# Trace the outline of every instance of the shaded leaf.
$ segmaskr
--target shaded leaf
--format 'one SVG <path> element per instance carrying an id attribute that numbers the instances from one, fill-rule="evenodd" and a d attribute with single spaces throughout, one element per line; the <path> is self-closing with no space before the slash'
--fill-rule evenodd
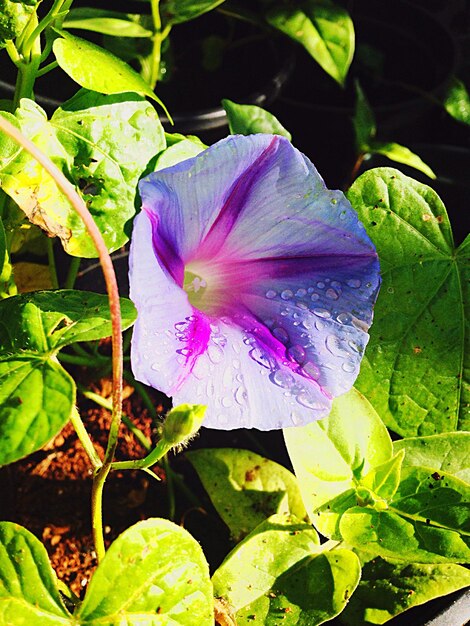
<path id="1" fill-rule="evenodd" d="M 187 457 L 194 467 L 215 508 L 230 530 L 233 537 L 238 541 L 271 515 L 277 513 L 291 513 L 300 519 L 304 518 L 306 514 L 296 479 L 288 470 L 276 463 L 249 451 L 236 449 L 202 449 L 186 453 Z"/>
<path id="2" fill-rule="evenodd" d="M 338 523 L 342 513 L 357 502 L 355 490 L 361 479 L 374 468 L 386 462 L 391 458 L 392 444 L 386 428 L 368 401 L 353 388 L 351 391 L 335 399 L 331 413 L 328 417 L 303 427 L 284 429 L 284 436 L 288 450 L 309 516 L 315 525 L 324 535 L 340 540 L 341 536 L 338 529 Z"/>
<path id="3" fill-rule="evenodd" d="M 341 85 L 343 86 L 354 54 L 355 38 L 353 23 L 347 11 L 342 7 L 328 0 L 310 0 L 298 8 L 281 4 L 270 10 L 266 16 L 269 23 L 302 45 L 307 51 L 329 75 Z"/>
<path id="4" fill-rule="evenodd" d="M 128 92 L 135 92 L 148 97 L 158 102 L 168 116 L 170 117 L 164 105 L 141 76 L 127 64 L 115 55 L 91 42 L 62 31 L 61 36 L 54 41 L 53 51 L 57 61 L 62 70 L 81 86 L 90 90 L 105 94 L 114 94 Z"/>
<path id="5" fill-rule="evenodd" d="M 161 3 L 161 12 L 163 20 L 167 23 L 171 25 L 182 23 L 194 19 L 207 12 L 212 10 L 224 2 L 224 0 L 163 0 Z"/>
<path id="6" fill-rule="evenodd" d="M 52 285 L 49 266 L 36 263 L 24 262 L 18 262 L 13 265 L 14 277 L 19 293 L 23 293 L 47 289 L 52 289 Z"/>
<path id="7" fill-rule="evenodd" d="M 436 472 L 442 471 L 449 475 L 470 483 L 470 432 L 454 432 L 423 437 L 410 438 L 394 441 L 393 446 L 395 451 L 405 450 L 403 467 L 419 466 L 430 468 Z"/>
<path id="8" fill-rule="evenodd" d="M 74 381 L 58 362 L 56 356 L 59 349 L 73 342 L 97 339 L 110 334 L 111 326 L 106 296 L 71 290 L 52 292 L 36 292 L 8 298 L 0 302 L 0 465 L 10 463 L 39 449 L 60 431 L 70 417 L 75 401 L 76 390 Z M 135 319 L 135 309 L 130 301 L 122 300 L 123 326 L 128 327 Z"/>
<path id="9" fill-rule="evenodd" d="M 374 115 L 371 107 L 357 79 L 355 82 L 355 91 L 356 95 L 354 115 L 352 119 L 356 142 L 356 148 L 359 153 L 368 151 L 369 142 L 376 136 L 376 124 Z"/>
<path id="10" fill-rule="evenodd" d="M 292 136 L 272 114 L 260 107 L 255 105 L 244 105 L 238 104 L 227 99 L 223 99 L 222 104 L 227 114 L 231 134 L 239 134 L 246 135 L 258 133 L 274 134 L 283 136 L 290 140 Z"/>
<path id="11" fill-rule="evenodd" d="M 444 100 L 444 107 L 451 116 L 457 120 L 466 124 L 470 124 L 470 96 L 464 83 L 460 80 L 454 77 L 449 87 Z"/>
<path id="12" fill-rule="evenodd" d="M 229 554 L 213 576 L 214 593 L 233 609 L 238 626 L 274 624 L 280 620 L 288 626 L 299 624 L 317 625 L 329 620 L 341 611 L 358 583 L 360 575 L 360 563 L 356 555 L 348 550 L 321 551 L 315 531 L 311 527 L 289 516 L 274 515 L 261 524 Z"/>
<path id="13" fill-rule="evenodd" d="M 57 588 L 57 582 L 55 574 L 51 568 L 46 550 L 37 538 L 30 532 L 18 525 L 10 522 L 0 522 L 0 624 L 5 626 L 12 625 L 26 624 L 30 626 L 58 626 L 63 625 L 72 626 L 71 616 L 64 606 Z"/>
<path id="14" fill-rule="evenodd" d="M 212 591 L 208 566 L 200 546 L 186 530 L 165 519 L 149 519 L 136 524 L 124 532 L 113 542 L 92 578 L 83 601 L 74 615 L 79 624 L 99 624 L 111 626 L 125 623 L 130 626 L 138 626 L 142 624 L 190 626 L 214 626 Z"/>
<path id="15" fill-rule="evenodd" d="M 42 108 L 25 98 L 16 113 L 21 130 L 44 152 L 50 157 L 76 187 L 82 196 L 102 233 L 109 250 L 113 251 L 128 241 L 128 229 L 125 223 L 135 215 L 136 185 L 151 158 L 165 146 L 163 130 L 153 107 L 135 94 L 107 96 L 91 92 L 82 91 L 55 112 L 49 122 Z M 47 172 L 26 151 L 19 151 L 1 161 L 0 180 L 2 187 L 24 211 L 30 220 L 51 234 L 58 235 L 69 254 L 85 257 L 97 256 L 96 250 L 81 220 Z"/>
<path id="16" fill-rule="evenodd" d="M 464 567 L 452 563 L 438 564 L 390 563 L 377 557 L 363 565 L 362 570 L 361 580 L 349 603 L 341 615 L 341 621 L 350 626 L 367 626 L 371 624 L 382 624 L 397 615 L 410 608 L 424 603 L 434 598 L 448 594 L 463 588 L 470 584 L 470 571 Z"/>
<path id="17" fill-rule="evenodd" d="M 145 28 L 140 22 L 140 15 L 125 14 L 121 12 L 89 7 L 73 8 L 69 11 L 63 24 L 63 28 L 74 28 L 92 31 L 113 36 L 124 37 L 128 37 L 147 38 L 152 36 L 152 31 Z"/>
<path id="18" fill-rule="evenodd" d="M 425 435 L 457 429 L 467 430 L 469 393 L 468 376 L 470 350 L 465 350 L 469 340 L 468 291 L 470 236 L 456 252 L 446 211 L 440 199 L 432 189 L 392 169 L 380 168 L 367 172 L 356 181 L 348 192 L 348 197 L 377 248 L 381 263 L 383 283 L 375 309 L 369 342 L 356 385 L 370 401 L 389 428 L 404 436 Z"/>

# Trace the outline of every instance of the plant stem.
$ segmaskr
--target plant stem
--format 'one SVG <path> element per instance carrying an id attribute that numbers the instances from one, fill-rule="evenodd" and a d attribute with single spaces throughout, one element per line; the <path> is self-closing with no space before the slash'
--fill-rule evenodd
<path id="1" fill-rule="evenodd" d="M 119 470 L 128 469 L 126 470 L 143 469 L 148 468 L 157 463 L 171 449 L 172 445 L 162 441 L 160 441 L 152 451 L 146 457 L 142 459 L 118 462 L 111 463 L 111 470 Z"/>
<path id="2" fill-rule="evenodd" d="M 80 267 L 81 259 L 80 257 L 72 257 L 70 262 L 70 266 L 68 272 L 64 285 L 64 289 L 73 289 L 77 275 Z"/>
<path id="3" fill-rule="evenodd" d="M 122 334 L 119 294 L 116 277 L 111 259 L 102 236 L 83 200 L 79 196 L 73 186 L 64 175 L 40 149 L 6 119 L 0 115 L 0 129 L 23 148 L 45 168 L 81 218 L 97 250 L 107 288 L 112 328 L 112 359 L 113 387 L 112 398 L 113 402 L 112 421 L 103 466 L 97 470 L 94 477 L 92 493 L 92 518 L 93 532 L 98 558 L 101 559 L 104 554 L 104 545 L 101 507 L 103 486 L 110 469 L 116 447 L 122 412 L 122 381 L 123 367 Z"/>
<path id="4" fill-rule="evenodd" d="M 79 439 L 89 458 L 94 470 L 96 470 L 102 466 L 102 462 L 87 432 L 79 414 L 78 409 L 74 406 L 72 411 L 71 420 L 73 426 Z"/>
<path id="5" fill-rule="evenodd" d="M 53 289 L 59 289 L 59 283 L 57 273 L 53 247 L 54 243 L 53 239 L 48 237 L 46 241 L 48 261 L 49 272 L 52 286 Z"/>
<path id="6" fill-rule="evenodd" d="M 176 505 L 175 504 L 175 497 L 173 479 L 173 472 L 171 471 L 170 464 L 168 458 L 168 454 L 165 454 L 162 459 L 163 466 L 165 470 L 166 476 L 167 493 L 168 501 L 169 519 L 173 521 L 175 520 Z"/>
<path id="7" fill-rule="evenodd" d="M 36 78 L 38 78 L 46 74 L 50 71 L 58 67 L 58 63 L 55 61 L 53 61 L 40 69 L 37 71 Z"/>

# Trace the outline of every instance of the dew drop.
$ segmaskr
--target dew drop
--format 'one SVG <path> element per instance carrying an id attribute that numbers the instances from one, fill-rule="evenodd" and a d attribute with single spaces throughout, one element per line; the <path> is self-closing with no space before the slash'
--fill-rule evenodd
<path id="1" fill-rule="evenodd" d="M 321 403 L 317 402 L 313 396 L 309 393 L 306 390 L 297 395 L 296 399 L 299 404 L 308 408 L 315 410 L 320 410 L 325 408 Z"/>
<path id="2" fill-rule="evenodd" d="M 320 296 L 318 295 L 320 294 L 314 293 L 313 292 L 310 298 L 312 302 L 314 302 L 318 300 L 319 300 Z"/>
<path id="3" fill-rule="evenodd" d="M 325 326 L 324 322 L 318 320 L 316 321 L 315 322 L 315 327 L 318 331 L 322 332 L 320 331 L 324 330 Z"/>
<path id="4" fill-rule="evenodd" d="M 241 368 L 240 367 L 240 361 L 238 359 L 234 359 L 232 363 L 234 368 L 237 369 Z"/>
<path id="5" fill-rule="evenodd" d="M 349 352 L 342 347 L 342 342 L 337 336 L 333 335 L 327 335 L 325 342 L 326 347 L 334 356 L 338 356 L 342 357 L 349 356 Z"/>
<path id="6" fill-rule="evenodd" d="M 342 368 L 345 372 L 350 373 L 354 372 L 356 368 L 355 364 L 351 361 L 346 361 L 342 364 Z"/>
<path id="7" fill-rule="evenodd" d="M 210 361 L 214 364 L 218 364 L 223 360 L 224 356 L 222 349 L 219 346 L 215 345 L 210 345 L 207 350 L 207 353 Z"/>
<path id="8" fill-rule="evenodd" d="M 304 376 L 305 376 L 314 380 L 318 380 L 320 376 L 320 370 L 313 362 L 309 361 L 305 363 L 299 373 Z"/>
<path id="9" fill-rule="evenodd" d="M 303 327 L 308 330 L 312 330 L 314 326 L 314 323 L 312 319 L 308 318 L 307 318 L 302 321 L 302 323 Z"/>
<path id="10" fill-rule="evenodd" d="M 233 402 L 231 398 L 227 396 L 222 398 L 221 403 L 224 408 L 229 408 L 233 406 Z"/>
<path id="11" fill-rule="evenodd" d="M 287 317 L 289 314 L 289 310 L 290 309 L 285 308 L 281 309 L 280 314 L 283 317 Z"/>
<path id="12" fill-rule="evenodd" d="M 277 294 L 277 292 L 273 290 L 268 290 L 265 295 L 266 295 L 266 298 L 271 299 L 275 298 Z"/>
<path id="13" fill-rule="evenodd" d="M 313 311 L 314 314 L 318 317 L 325 319 L 327 319 L 331 317 L 331 315 L 329 311 L 325 309 L 321 308 L 314 308 Z"/>
<path id="14" fill-rule="evenodd" d="M 360 354 L 363 351 L 361 347 L 353 341 L 351 340 L 347 342 L 349 343 L 348 344 L 353 351 Z"/>
<path id="15" fill-rule="evenodd" d="M 312 294 L 314 292 L 314 288 L 313 287 L 310 287 L 307 289 L 307 293 Z"/>
<path id="16" fill-rule="evenodd" d="M 282 370 L 276 370 L 270 377 L 272 381 L 278 386 L 282 388 L 287 389 L 294 383 L 294 379 L 291 374 Z"/>
<path id="17" fill-rule="evenodd" d="M 272 332 L 273 336 L 281 342 L 285 344 L 289 343 L 289 336 L 286 330 L 280 327 L 275 327 Z"/>
<path id="18" fill-rule="evenodd" d="M 249 353 L 249 355 L 252 359 L 263 367 L 270 370 L 274 370 L 276 366 L 276 363 L 274 359 L 263 351 L 258 347 L 254 347 Z"/>
<path id="19" fill-rule="evenodd" d="M 297 344 L 292 346 L 288 348 L 287 353 L 288 357 L 293 361 L 301 365 L 305 362 L 306 358 L 306 353 L 303 347 Z"/>
<path id="20" fill-rule="evenodd" d="M 307 290 L 303 288 L 299 288 L 296 292 L 295 295 L 297 298 L 301 298 L 305 296 L 307 294 Z"/>
<path id="21" fill-rule="evenodd" d="M 290 418 L 294 426 L 299 426 L 302 424 L 302 420 L 298 414 L 294 411 L 293 410 L 290 414 Z"/>
<path id="22" fill-rule="evenodd" d="M 298 302 L 297 305 L 298 308 L 302 310 L 307 310 L 308 308 L 307 304 L 306 304 L 303 302 Z"/>
<path id="23" fill-rule="evenodd" d="M 360 287 L 361 285 L 361 281 L 358 279 L 351 279 L 347 281 L 347 285 L 352 288 L 356 289 Z"/>
<path id="24" fill-rule="evenodd" d="M 210 379 L 209 379 L 206 386 L 206 392 L 209 397 L 212 397 L 214 393 L 214 385 L 212 380 Z"/>
<path id="25" fill-rule="evenodd" d="M 336 318 L 338 322 L 339 322 L 342 324 L 349 324 L 351 321 L 352 320 L 351 315 L 345 312 L 338 314 Z"/>
<path id="26" fill-rule="evenodd" d="M 272 328 L 275 324 L 275 320 L 271 318 L 268 318 L 264 320 L 264 323 L 267 328 Z"/>
<path id="27" fill-rule="evenodd" d="M 331 282 L 331 287 L 332 287 L 336 289 L 341 289 L 342 287 L 342 286 L 341 282 L 335 280 Z"/>
<path id="28" fill-rule="evenodd" d="M 339 298 L 339 294 L 336 290 L 332 288 L 328 288 L 326 292 L 326 296 L 329 298 L 333 300 L 337 300 Z"/>
<path id="29" fill-rule="evenodd" d="M 192 371 L 192 373 L 197 379 L 201 380 L 205 378 L 209 373 L 209 368 L 206 358 L 198 358 Z"/>
<path id="30" fill-rule="evenodd" d="M 236 389 L 235 394 L 235 401 L 241 406 L 245 405 L 247 400 L 247 394 L 246 390 L 242 387 L 241 386 Z"/>
<path id="31" fill-rule="evenodd" d="M 318 281 L 320 282 L 316 282 L 318 283 L 316 284 L 319 289 L 324 289 L 325 287 L 325 283 L 321 281 Z"/>
<path id="32" fill-rule="evenodd" d="M 290 300 L 293 296 L 294 295 L 292 291 L 289 289 L 285 289 L 287 290 L 283 290 L 280 295 L 283 300 Z"/>
<path id="33" fill-rule="evenodd" d="M 157 372 L 160 371 L 160 364 L 158 363 L 153 363 L 151 366 L 151 368 L 152 370 Z"/>
<path id="34" fill-rule="evenodd" d="M 239 344 L 235 342 L 236 343 L 232 343 L 232 349 L 235 353 L 236 354 L 240 354 L 240 346 Z"/>

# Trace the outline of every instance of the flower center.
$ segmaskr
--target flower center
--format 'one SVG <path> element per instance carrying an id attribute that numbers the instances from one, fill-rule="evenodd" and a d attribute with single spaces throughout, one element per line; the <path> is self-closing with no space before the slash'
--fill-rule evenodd
<path id="1" fill-rule="evenodd" d="M 207 294 L 207 282 L 201 275 L 192 271 L 188 268 L 185 268 L 183 288 L 187 294 L 190 303 L 196 308 L 203 311 L 207 306 L 207 298 L 205 297 Z"/>

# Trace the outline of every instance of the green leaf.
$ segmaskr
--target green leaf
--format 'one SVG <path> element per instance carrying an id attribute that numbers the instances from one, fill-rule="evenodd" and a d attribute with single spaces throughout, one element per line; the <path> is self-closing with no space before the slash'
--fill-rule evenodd
<path id="1" fill-rule="evenodd" d="M 7 41 L 14 39 L 21 34 L 28 22 L 32 14 L 35 10 L 34 6 L 37 2 L 18 2 L 14 0 L 0 0 L 0 49 L 4 47 Z"/>
<path id="2" fill-rule="evenodd" d="M 376 124 L 374 114 L 370 105 L 358 81 L 356 79 L 355 84 L 356 99 L 354 115 L 352 120 L 355 134 L 357 151 L 360 153 L 364 153 L 368 151 L 369 142 L 376 136 Z"/>
<path id="3" fill-rule="evenodd" d="M 257 105 L 244 105 L 238 104 L 227 99 L 223 99 L 222 104 L 227 114 L 229 125 L 230 133 L 246 135 L 258 133 L 274 134 L 283 136 L 291 141 L 291 135 L 282 125 L 275 116 Z"/>
<path id="4" fill-rule="evenodd" d="M 403 468 L 418 466 L 430 468 L 436 472 L 442 471 L 470 484 L 470 432 L 456 432 L 398 440 L 393 443 L 394 451 L 406 451 L 403 463 Z"/>
<path id="5" fill-rule="evenodd" d="M 57 581 L 48 559 L 47 553 L 44 547 L 34 535 L 19 525 L 9 522 L 0 522 L 0 622 L 3 626 L 26 624 L 30 626 L 56 626 L 63 625 L 72 626 L 71 616 L 63 604 L 57 588 Z"/>
<path id="6" fill-rule="evenodd" d="M 276 513 L 291 513 L 300 519 L 304 518 L 306 514 L 296 479 L 288 470 L 276 463 L 247 450 L 229 449 L 203 449 L 185 453 L 196 470 L 215 508 L 230 530 L 235 539 L 239 540 L 261 523 L 269 516 Z"/>
<path id="7" fill-rule="evenodd" d="M 421 158 L 406 147 L 393 142 L 382 142 L 374 140 L 369 143 L 367 151 L 373 154 L 381 154 L 394 161 L 414 168 L 422 172 L 430 178 L 435 180 L 436 176 L 433 171 Z"/>
<path id="8" fill-rule="evenodd" d="M 194 157 L 207 148 L 197 137 L 190 136 L 186 137 L 182 135 L 174 134 L 172 135 L 166 134 L 168 143 L 168 147 L 159 154 L 156 161 L 155 170 L 156 171 L 172 166 L 187 159 Z M 170 146 L 170 141 L 172 142 Z"/>
<path id="9" fill-rule="evenodd" d="M 284 429 L 284 436 L 288 450 L 308 513 L 315 526 L 327 537 L 342 539 L 337 526 L 343 511 L 356 504 L 356 490 L 361 478 L 368 474 L 372 469 L 386 462 L 391 458 L 392 444 L 386 428 L 370 404 L 355 389 L 335 399 L 330 415 L 326 418 L 303 427 Z"/>
<path id="10" fill-rule="evenodd" d="M 354 507 L 349 509 L 340 519 L 340 531 L 345 541 L 350 545 L 364 551 L 387 558 L 398 559 L 420 563 L 437 563 L 448 562 L 465 563 L 470 561 L 470 486 L 455 478 L 442 474 L 438 478 L 426 468 L 412 467 L 403 471 L 402 480 L 394 497 L 386 511 L 377 511 L 371 508 Z"/>
<path id="11" fill-rule="evenodd" d="M 128 228 L 126 224 L 135 214 L 136 192 L 137 183 L 152 157 L 165 147 L 164 133 L 155 111 L 151 105 L 135 94 L 107 96 L 82 90 L 76 96 L 56 110 L 49 122 L 41 107 L 31 101 L 23 99 L 16 118 L 24 134 L 49 156 L 76 187 L 81 194 L 103 235 L 109 250 L 116 250 L 128 241 Z M 0 182 L 3 188 L 15 201 L 33 222 L 51 234 L 59 236 L 68 254 L 84 257 L 97 256 L 93 243 L 81 220 L 53 180 L 37 162 L 24 151 L 13 153 L 6 151 L 4 160 L 0 158 Z"/>
<path id="12" fill-rule="evenodd" d="M 343 86 L 354 54 L 355 38 L 353 23 L 347 11 L 342 7 L 328 0 L 310 0 L 300 8 L 291 7 L 281 4 L 269 11 L 266 16 L 269 23 L 302 45 L 306 50 L 335 81 Z"/>
<path id="13" fill-rule="evenodd" d="M 56 360 L 56 353 L 64 346 L 77 341 L 88 341 L 107 336 L 112 332 L 106 295 L 67 290 L 53 292 L 36 292 L 8 298 L 0 301 L 0 465 L 12 462 L 37 450 L 58 433 L 70 417 L 75 401 L 75 382 Z M 133 304 L 128 300 L 121 300 L 123 327 L 130 327 L 136 316 Z"/>
<path id="14" fill-rule="evenodd" d="M 116 11 L 112 11 L 96 8 L 88 8 L 84 7 L 70 10 L 63 24 L 63 28 L 74 28 L 92 31 L 113 36 L 124 37 L 128 37 L 147 38 L 152 36 L 152 31 L 144 28 L 140 22 L 140 15 L 127 14 Z"/>
<path id="15" fill-rule="evenodd" d="M 376 246 L 381 261 L 382 285 L 375 309 L 370 338 L 356 386 L 367 397 L 389 428 L 403 436 L 426 435 L 458 429 L 469 430 L 467 405 L 470 400 L 468 380 L 470 350 L 465 350 L 469 340 L 468 292 L 470 237 L 455 251 L 448 217 L 442 202 L 433 190 L 393 169 L 379 168 L 365 173 L 350 187 L 348 197 Z"/>
<path id="16" fill-rule="evenodd" d="M 141 624 L 191 626 L 214 626 L 212 589 L 207 562 L 198 543 L 186 530 L 164 519 L 149 519 L 136 524 L 118 537 L 110 547 L 92 578 L 83 602 L 74 615 L 79 624 L 87 625 L 98 624 L 111 626 L 118 624 L 137 626 Z"/>
<path id="17" fill-rule="evenodd" d="M 341 612 L 360 579 L 360 563 L 356 555 L 348 550 L 321 551 L 315 531 L 308 524 L 304 524 L 288 516 L 274 515 L 264 522 L 231 552 L 213 576 L 214 593 L 233 609 L 238 626 L 273 625 L 281 622 L 287 626 L 306 624 L 313 626 L 324 623 Z"/>
<path id="18" fill-rule="evenodd" d="M 434 598 L 448 594 L 463 588 L 470 584 L 470 571 L 464 567 L 456 564 L 426 564 L 404 563 L 390 563 L 377 557 L 363 565 L 361 579 L 359 585 L 341 616 L 341 621 L 350 626 L 367 626 L 371 624 L 382 624 L 393 617 L 414 606 L 420 605 Z"/>
<path id="19" fill-rule="evenodd" d="M 148 97 L 158 102 L 168 116 L 169 114 L 164 105 L 151 88 L 139 74 L 123 61 L 108 51 L 86 40 L 62 31 L 61 36 L 53 42 L 53 52 L 60 67 L 75 81 L 84 88 L 104 94 L 114 94 L 128 92 L 135 92 Z"/>
<path id="20" fill-rule="evenodd" d="M 405 453 L 402 451 L 380 465 L 374 468 L 360 480 L 360 485 L 369 489 L 377 496 L 387 501 L 391 499 L 396 492 L 400 482 L 400 477 L 402 464 Z"/>
<path id="21" fill-rule="evenodd" d="M 224 2 L 224 0 L 164 0 L 161 4 L 161 12 L 165 22 L 171 25 L 182 23 L 196 18 L 203 14 L 212 10 Z"/>
<path id="22" fill-rule="evenodd" d="M 450 85 L 444 101 L 444 107 L 451 116 L 457 120 L 468 125 L 470 124 L 470 96 L 464 83 L 460 80 L 454 77 Z"/>

